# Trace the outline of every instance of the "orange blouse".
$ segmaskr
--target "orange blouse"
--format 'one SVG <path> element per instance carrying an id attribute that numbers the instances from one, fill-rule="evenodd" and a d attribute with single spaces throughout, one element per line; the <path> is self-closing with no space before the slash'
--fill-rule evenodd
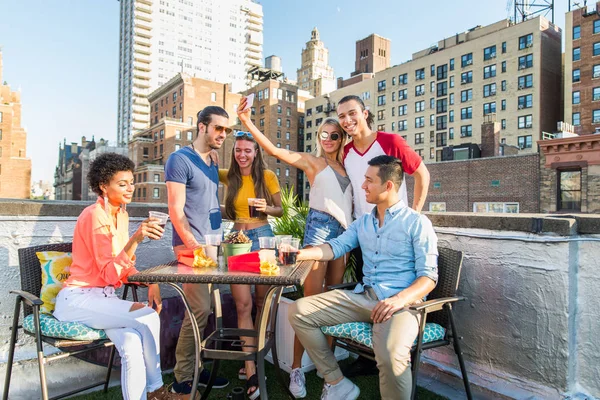
<path id="1" fill-rule="evenodd" d="M 129 239 L 129 221 L 127 212 L 120 210 L 117 214 L 117 227 L 113 225 L 112 218 L 105 213 L 103 197 L 99 197 L 96 203 L 85 208 L 78 218 L 73 235 L 72 256 L 72 264 L 70 268 L 70 277 L 65 281 L 64 286 L 97 287 L 113 286 L 118 287 L 127 282 L 127 276 L 137 273 L 135 266 L 135 256 L 131 259 L 123 250 Z"/>

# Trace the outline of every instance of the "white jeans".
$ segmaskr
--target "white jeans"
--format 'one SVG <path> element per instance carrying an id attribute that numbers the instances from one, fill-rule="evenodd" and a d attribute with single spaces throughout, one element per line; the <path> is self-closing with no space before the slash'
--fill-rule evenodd
<path id="1" fill-rule="evenodd" d="M 113 342 L 121 357 L 121 377 L 122 391 L 124 400 L 146 400 L 146 393 L 159 389 L 163 384 L 160 366 L 160 347 L 159 343 L 160 321 L 158 314 L 151 308 L 147 307 L 131 312 L 129 311 L 134 303 L 119 298 L 115 295 L 113 287 L 97 288 L 88 288 L 68 287 L 62 289 L 57 296 L 54 316 L 61 321 L 73 321 L 81 323 L 95 329 L 103 329 L 109 338 Z"/>

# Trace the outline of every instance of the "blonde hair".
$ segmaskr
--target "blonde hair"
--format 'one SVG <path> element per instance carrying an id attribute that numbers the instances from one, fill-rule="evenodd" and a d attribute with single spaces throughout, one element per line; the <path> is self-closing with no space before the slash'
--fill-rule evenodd
<path id="1" fill-rule="evenodd" d="M 338 120 L 334 118 L 329 117 L 324 119 L 324 120 L 319 127 L 316 134 L 316 153 L 317 157 L 321 157 L 323 154 L 323 149 L 321 143 L 321 134 L 323 130 L 326 125 L 332 125 L 339 131 L 341 143 L 336 155 L 336 160 L 342 164 L 343 164 L 344 147 L 348 140 L 348 135 L 341 126 Z"/>

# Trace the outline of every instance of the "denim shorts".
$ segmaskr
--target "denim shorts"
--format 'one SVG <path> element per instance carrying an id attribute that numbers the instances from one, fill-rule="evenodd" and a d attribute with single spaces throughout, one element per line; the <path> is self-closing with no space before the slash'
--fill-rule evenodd
<path id="1" fill-rule="evenodd" d="M 310 245 L 315 246 L 326 243 L 342 234 L 345 230 L 342 226 L 339 221 L 329 214 L 321 211 L 310 208 L 307 218 L 303 243 L 304 246 Z"/>
<path id="2" fill-rule="evenodd" d="M 256 228 L 244 231 L 245 235 L 249 237 L 250 240 L 252 240 L 252 244 L 251 251 L 255 251 L 259 250 L 259 242 L 258 237 L 274 237 L 274 235 L 271 226 L 267 224 Z M 235 232 L 233 229 L 231 232 Z"/>

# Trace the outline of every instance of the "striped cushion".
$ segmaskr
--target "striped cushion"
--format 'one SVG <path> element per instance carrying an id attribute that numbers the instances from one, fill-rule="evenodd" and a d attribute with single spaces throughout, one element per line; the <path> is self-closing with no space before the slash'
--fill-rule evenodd
<path id="1" fill-rule="evenodd" d="M 322 332 L 327 335 L 339 338 L 349 339 L 372 349 L 373 348 L 372 339 L 372 324 L 365 322 L 350 322 L 332 326 L 321 327 Z M 426 323 L 423 338 L 423 343 L 427 343 L 443 339 L 445 336 L 445 328 L 435 323 Z M 416 338 L 413 345 L 417 344 Z"/>

